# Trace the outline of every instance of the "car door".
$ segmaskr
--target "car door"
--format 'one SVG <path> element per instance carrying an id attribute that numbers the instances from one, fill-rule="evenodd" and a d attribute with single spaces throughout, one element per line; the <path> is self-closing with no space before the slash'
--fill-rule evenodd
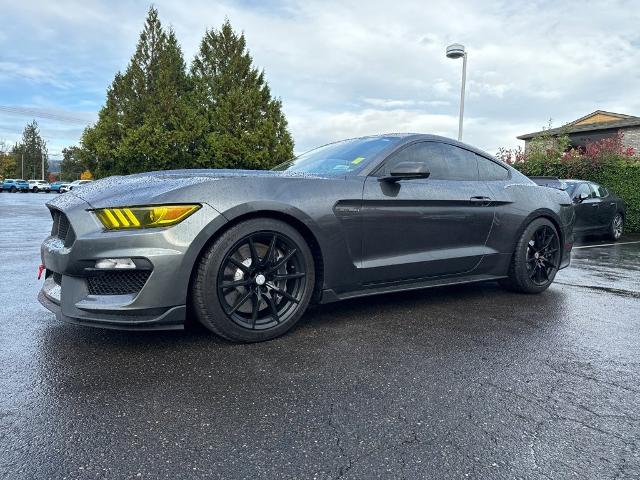
<path id="1" fill-rule="evenodd" d="M 595 197 L 598 201 L 597 218 L 598 228 L 605 228 L 609 226 L 617 210 L 617 205 L 615 200 L 609 193 L 606 188 L 598 184 L 591 183 L 591 187 L 595 194 Z"/>
<path id="2" fill-rule="evenodd" d="M 472 271 L 486 252 L 485 244 L 492 225 L 494 214 L 489 188 L 478 180 L 477 162 L 474 153 L 452 145 L 431 141 L 409 144 L 386 159 L 378 170 L 365 179 L 362 204 L 363 234 L 363 254 L 361 268 L 361 281 L 365 284 L 415 280 L 431 277 L 456 274 Z M 382 180 L 395 166 L 405 162 L 423 163 L 430 174 L 428 178 L 393 181 Z"/>
<path id="3" fill-rule="evenodd" d="M 585 182 L 578 185 L 575 190 L 573 195 L 573 199 L 576 216 L 576 220 L 574 230 L 578 232 L 588 232 L 598 228 L 599 227 L 598 214 L 598 209 L 600 202 L 595 196 L 595 193 L 589 183 Z M 586 194 L 587 198 L 580 200 L 581 194 Z"/>

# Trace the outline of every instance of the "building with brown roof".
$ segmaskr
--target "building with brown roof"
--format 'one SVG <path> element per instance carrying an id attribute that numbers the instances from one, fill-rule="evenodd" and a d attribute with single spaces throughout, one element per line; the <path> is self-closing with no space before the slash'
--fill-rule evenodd
<path id="1" fill-rule="evenodd" d="M 571 144 L 575 148 L 582 148 L 588 143 L 616 136 L 619 132 L 623 134 L 623 143 L 625 147 L 632 147 L 636 152 L 640 152 L 640 117 L 598 110 L 569 123 L 562 127 L 530 133 L 518 136 L 517 138 L 525 141 L 525 151 L 531 139 L 544 133 L 554 136 L 564 133 L 568 134 Z"/>

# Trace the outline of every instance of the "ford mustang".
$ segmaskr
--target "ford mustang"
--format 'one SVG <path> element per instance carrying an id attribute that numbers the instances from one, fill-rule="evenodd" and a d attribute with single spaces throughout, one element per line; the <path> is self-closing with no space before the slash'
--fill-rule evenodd
<path id="1" fill-rule="evenodd" d="M 368 295 L 480 281 L 498 281 L 507 288 L 524 293 L 540 293 L 550 286 L 558 270 L 569 264 L 573 238 L 574 208 L 567 192 L 538 185 L 509 166 L 472 146 L 442 137 L 419 134 L 390 134 L 346 140 L 319 147 L 268 171 L 224 170 L 188 170 L 155 172 L 108 178 L 77 187 L 47 203 L 53 219 L 51 235 L 43 242 L 41 250 L 45 280 L 38 299 L 60 319 L 78 324 L 123 329 L 183 329 L 187 317 L 192 315 L 214 333 L 231 341 L 250 342 L 275 338 L 292 328 L 311 303 L 324 303 Z"/>

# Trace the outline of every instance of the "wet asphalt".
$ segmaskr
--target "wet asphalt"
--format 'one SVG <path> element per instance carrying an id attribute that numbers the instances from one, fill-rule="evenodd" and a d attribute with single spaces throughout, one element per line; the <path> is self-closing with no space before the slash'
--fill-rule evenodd
<path id="1" fill-rule="evenodd" d="M 167 478 L 493 478 L 640 478 L 640 245 L 638 236 L 629 236 L 613 247 L 597 241 L 575 250 L 571 267 L 559 273 L 556 283 L 541 296 L 511 294 L 492 284 L 436 289 L 355 300 L 313 308 L 290 334 L 270 342 L 251 345 L 230 345 L 195 327 L 184 332 L 136 333 L 97 330 L 60 323 L 35 300 L 41 283 L 36 278 L 40 243 L 50 229 L 50 218 L 44 204 L 48 194 L 0 194 L 0 479 Z"/>

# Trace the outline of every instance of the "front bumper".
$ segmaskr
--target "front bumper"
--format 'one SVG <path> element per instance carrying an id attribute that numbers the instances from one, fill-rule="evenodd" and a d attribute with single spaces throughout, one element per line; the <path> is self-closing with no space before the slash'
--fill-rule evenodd
<path id="1" fill-rule="evenodd" d="M 186 308 L 184 305 L 169 308 L 159 315 L 153 313 L 143 314 L 139 312 L 132 315 L 123 315 L 124 312 L 116 312 L 106 315 L 104 313 L 93 315 L 84 315 L 80 317 L 72 317 L 65 315 L 62 311 L 61 305 L 52 299 L 49 295 L 51 287 L 44 286 L 38 295 L 38 300 L 43 306 L 55 314 L 56 319 L 69 323 L 86 326 L 90 326 L 109 329 L 124 330 L 166 330 L 183 329 L 186 312 Z"/>
<path id="2" fill-rule="evenodd" d="M 115 329 L 137 330 L 180 329 L 184 327 L 187 294 L 191 271 L 201 244 L 201 232 L 208 221 L 222 217 L 214 209 L 206 205 L 178 225 L 168 228 L 122 231 L 106 231 L 92 212 L 89 204 L 71 193 L 50 201 L 47 206 L 59 216 L 61 211 L 70 228 L 66 234 L 54 230 L 41 246 L 42 263 L 46 268 L 45 281 L 37 298 L 43 306 L 53 312 L 58 319 L 77 324 Z M 133 270 L 96 270 L 95 261 L 103 258 L 133 258 L 138 268 L 135 272 L 144 273 L 142 279 L 122 286 L 104 277 L 112 273 L 111 277 L 120 278 Z"/>

